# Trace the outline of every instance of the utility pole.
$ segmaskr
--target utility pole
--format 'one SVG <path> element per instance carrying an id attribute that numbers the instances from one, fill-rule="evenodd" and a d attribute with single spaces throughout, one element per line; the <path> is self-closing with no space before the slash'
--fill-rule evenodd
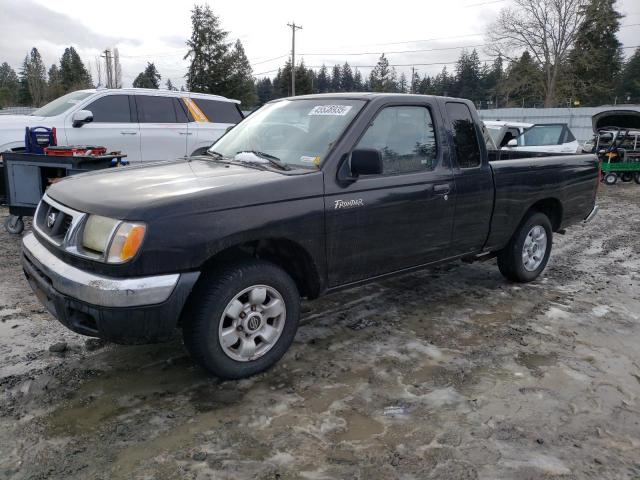
<path id="1" fill-rule="evenodd" d="M 110 49 L 105 49 L 104 54 L 106 69 L 105 68 L 106 84 L 106 88 L 113 88 L 113 76 L 112 72 L 111 53 Z"/>
<path id="2" fill-rule="evenodd" d="M 292 29 L 292 46 L 291 77 L 291 96 L 295 96 L 295 34 L 296 30 L 301 30 L 303 26 L 296 25 L 294 21 L 293 23 L 286 24 Z"/>

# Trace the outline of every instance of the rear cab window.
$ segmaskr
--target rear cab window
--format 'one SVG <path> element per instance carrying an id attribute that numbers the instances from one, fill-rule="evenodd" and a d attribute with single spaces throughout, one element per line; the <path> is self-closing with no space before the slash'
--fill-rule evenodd
<path id="1" fill-rule="evenodd" d="M 458 167 L 462 169 L 478 167 L 481 163 L 481 155 L 480 148 L 476 126 L 470 111 L 466 104 L 458 102 L 446 102 L 446 111 L 452 126 L 454 147 Z"/>

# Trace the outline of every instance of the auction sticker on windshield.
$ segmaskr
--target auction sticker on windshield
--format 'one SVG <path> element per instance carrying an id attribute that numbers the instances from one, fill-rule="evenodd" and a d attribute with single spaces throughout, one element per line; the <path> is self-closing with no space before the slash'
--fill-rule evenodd
<path id="1" fill-rule="evenodd" d="M 319 116 L 321 115 L 338 116 L 343 116 L 347 114 L 351 110 L 352 106 L 344 105 L 320 105 L 314 107 L 309 113 L 308 115 L 315 115 Z"/>

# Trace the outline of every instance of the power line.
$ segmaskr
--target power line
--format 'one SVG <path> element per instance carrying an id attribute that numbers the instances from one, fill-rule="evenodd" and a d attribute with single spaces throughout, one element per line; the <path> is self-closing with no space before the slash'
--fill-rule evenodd
<path id="1" fill-rule="evenodd" d="M 481 47 L 486 46 L 486 44 L 476 44 L 474 45 L 468 45 L 451 47 L 447 47 L 424 49 L 409 50 L 395 51 L 382 51 L 369 52 L 335 53 L 300 53 L 300 55 L 305 56 L 348 56 L 371 55 L 377 55 L 381 53 L 388 54 L 413 53 L 416 52 L 442 51 L 459 49 Z"/>

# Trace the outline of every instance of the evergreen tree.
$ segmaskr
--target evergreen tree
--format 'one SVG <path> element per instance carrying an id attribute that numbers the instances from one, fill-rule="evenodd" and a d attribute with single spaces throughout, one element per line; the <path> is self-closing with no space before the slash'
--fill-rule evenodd
<path id="1" fill-rule="evenodd" d="M 432 80 L 432 91 L 434 95 L 447 96 L 453 96 L 455 88 L 455 78 L 449 74 L 446 65 L 441 72 Z"/>
<path id="2" fill-rule="evenodd" d="M 409 93 L 418 93 L 418 88 L 421 80 L 417 71 L 414 70 L 412 73 L 412 77 L 410 81 L 409 89 Z"/>
<path id="3" fill-rule="evenodd" d="M 316 93 L 326 93 L 329 91 L 331 83 L 331 78 L 329 73 L 327 67 L 323 64 L 317 76 L 316 82 L 315 89 L 314 89 Z"/>
<path id="4" fill-rule="evenodd" d="M 303 59 L 300 64 L 296 68 L 295 73 L 296 83 L 295 87 L 296 91 L 296 95 L 303 95 L 312 93 L 313 74 L 312 70 L 306 68 Z"/>
<path id="5" fill-rule="evenodd" d="M 389 66 L 389 62 L 383 53 L 377 64 L 371 72 L 369 78 L 370 90 L 376 92 L 392 92 L 396 91 L 396 73 L 394 68 Z"/>
<path id="6" fill-rule="evenodd" d="M 402 72 L 400 76 L 399 80 L 397 84 L 397 88 L 399 93 L 408 93 L 409 89 L 409 83 L 406 76 L 404 72 Z"/>
<path id="7" fill-rule="evenodd" d="M 256 92 L 259 104 L 263 104 L 266 103 L 274 98 L 273 85 L 271 79 L 265 76 L 264 78 L 256 82 Z"/>
<path id="8" fill-rule="evenodd" d="M 91 88 L 92 84 L 91 76 L 79 56 L 74 47 L 67 47 L 60 59 L 60 66 L 59 70 L 60 76 L 60 82 L 63 88 L 64 93 L 80 89 Z"/>
<path id="9" fill-rule="evenodd" d="M 15 71 L 11 68 L 7 62 L 5 62 L 0 65 L 0 108 L 17 104 L 19 96 L 19 90 L 20 86 L 18 77 Z"/>
<path id="10" fill-rule="evenodd" d="M 492 108 L 499 108 L 500 97 L 502 94 L 502 90 L 504 79 L 504 63 L 501 55 L 499 55 L 495 58 L 491 67 L 485 69 L 482 76 L 483 82 L 483 88 L 482 88 L 485 99 L 489 102 Z"/>
<path id="11" fill-rule="evenodd" d="M 227 32 L 222 29 L 219 18 L 214 14 L 208 5 L 202 6 L 195 5 L 193 9 L 191 18 L 192 24 L 192 34 L 187 43 L 189 50 L 184 58 L 191 60 L 186 77 L 188 89 L 193 92 L 199 92 L 226 95 L 229 88 L 229 78 L 231 59 L 229 54 L 230 46 L 227 40 Z"/>
<path id="12" fill-rule="evenodd" d="M 481 66 L 477 52 L 475 49 L 469 54 L 463 50 L 456 65 L 455 91 L 450 93 L 454 96 L 458 96 L 462 98 L 469 99 L 475 102 L 481 99 Z"/>
<path id="13" fill-rule="evenodd" d="M 432 87 L 432 82 L 430 77 L 426 75 L 423 75 L 425 76 L 421 79 L 417 85 L 416 90 L 417 93 L 425 95 L 433 94 L 434 93 Z"/>
<path id="14" fill-rule="evenodd" d="M 20 100 L 23 105 L 40 106 L 44 103 L 46 97 L 47 84 L 46 77 L 46 69 L 38 50 L 34 47 L 26 57 L 23 63 L 23 68 L 20 74 Z"/>
<path id="15" fill-rule="evenodd" d="M 359 70 L 356 68 L 354 76 L 354 91 L 359 92 L 366 91 L 363 82 L 362 76 Z"/>
<path id="16" fill-rule="evenodd" d="M 226 95 L 233 99 L 240 100 L 243 106 L 251 107 L 256 103 L 257 99 L 255 89 L 254 79 L 252 75 L 252 69 L 246 55 L 241 41 L 238 39 L 234 45 L 230 53 L 230 73 L 228 83 L 228 87 L 226 91 Z"/>
<path id="17" fill-rule="evenodd" d="M 341 92 L 341 67 L 336 64 L 333 68 L 331 76 L 330 92 Z"/>
<path id="18" fill-rule="evenodd" d="M 625 64 L 621 77 L 619 91 L 623 101 L 627 103 L 640 103 L 640 48 L 637 48 L 633 54 Z"/>
<path id="19" fill-rule="evenodd" d="M 154 63 L 148 61 L 147 66 L 143 72 L 139 73 L 137 77 L 133 80 L 133 87 L 138 88 L 142 88 L 159 89 L 160 87 L 161 76 L 157 70 Z"/>
<path id="20" fill-rule="evenodd" d="M 507 69 L 505 83 L 504 81 L 505 106 L 532 106 L 536 104 L 544 103 L 545 95 L 544 73 L 529 53 L 526 50 L 519 59 L 511 63 Z"/>
<path id="21" fill-rule="evenodd" d="M 167 79 L 165 83 L 165 88 L 170 91 L 174 91 L 178 90 L 173 84 L 170 79 Z"/>
<path id="22" fill-rule="evenodd" d="M 52 64 L 48 72 L 48 78 L 47 99 L 52 100 L 58 98 L 66 93 L 64 87 L 62 83 L 62 77 L 59 69 L 56 64 Z"/>
<path id="23" fill-rule="evenodd" d="M 340 90 L 344 92 L 351 92 L 355 90 L 355 82 L 352 70 L 348 63 L 346 61 L 341 70 L 340 81 Z"/>
<path id="24" fill-rule="evenodd" d="M 612 101 L 623 66 L 623 58 L 621 44 L 617 37 L 620 26 L 620 20 L 623 16 L 615 9 L 615 0 L 591 0 L 584 8 L 584 19 L 580 26 L 573 49 L 568 58 L 566 69 L 566 79 L 563 93 L 568 97 L 579 100 L 581 105 L 595 106 Z"/>

